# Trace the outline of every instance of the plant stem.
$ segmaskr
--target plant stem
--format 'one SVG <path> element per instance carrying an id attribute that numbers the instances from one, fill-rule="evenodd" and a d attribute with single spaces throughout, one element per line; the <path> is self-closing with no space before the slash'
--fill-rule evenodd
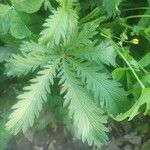
<path id="1" fill-rule="evenodd" d="M 131 30 L 133 29 L 133 27 L 125 23 L 121 22 L 119 22 L 119 26 L 120 25 L 127 28 Z"/>
<path id="2" fill-rule="evenodd" d="M 149 18 L 150 16 L 150 15 L 132 15 L 134 16 L 130 16 L 123 18 L 125 19 L 129 20 L 127 19 L 138 18 Z"/>
<path id="3" fill-rule="evenodd" d="M 139 7 L 135 8 L 131 8 L 122 10 L 122 12 L 130 11 L 135 10 L 141 10 L 139 9 L 144 10 L 149 10 L 150 8 L 148 7 Z"/>
<path id="4" fill-rule="evenodd" d="M 130 69 L 137 80 L 142 88 L 143 90 L 145 87 L 141 81 L 133 68 L 128 61 L 120 51 L 119 49 L 121 48 L 115 43 L 115 42 L 111 40 L 112 42 L 112 43 L 116 49 L 117 52 L 122 58 L 126 63 Z"/>
<path id="5" fill-rule="evenodd" d="M 147 74 L 149 72 L 143 68 L 140 64 L 139 62 L 138 64 L 141 69 L 141 71 L 142 69 L 144 73 Z"/>

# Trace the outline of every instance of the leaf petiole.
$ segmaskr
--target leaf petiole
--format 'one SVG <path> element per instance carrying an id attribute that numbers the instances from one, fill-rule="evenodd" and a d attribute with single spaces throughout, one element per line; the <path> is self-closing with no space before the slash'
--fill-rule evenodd
<path id="1" fill-rule="evenodd" d="M 141 81 L 133 68 L 126 58 L 124 56 L 120 50 L 120 48 L 112 39 L 111 41 L 112 43 L 115 48 L 115 49 L 122 59 L 123 59 L 130 69 L 135 77 L 142 88 L 143 89 L 145 89 L 145 87 Z"/>
<path id="2" fill-rule="evenodd" d="M 127 19 L 140 18 L 150 18 L 150 15 L 131 15 L 133 16 L 128 16 L 123 19 L 129 20 Z"/>
<path id="3" fill-rule="evenodd" d="M 130 8 L 122 10 L 122 12 L 130 11 L 137 10 L 149 10 L 150 8 L 148 7 L 137 7 L 135 8 Z"/>

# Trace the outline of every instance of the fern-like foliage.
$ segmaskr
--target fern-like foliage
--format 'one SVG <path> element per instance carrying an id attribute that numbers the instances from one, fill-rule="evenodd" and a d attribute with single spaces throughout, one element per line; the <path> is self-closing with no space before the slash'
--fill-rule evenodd
<path id="1" fill-rule="evenodd" d="M 10 115 L 9 119 L 11 120 L 6 124 L 6 129 L 15 134 L 16 134 L 21 130 L 26 131 L 28 127 L 33 125 L 35 117 L 37 117 L 39 116 L 39 112 L 42 108 L 42 104 L 47 101 L 47 96 L 46 98 L 47 93 L 50 93 L 50 89 L 49 84 L 53 84 L 53 78 L 54 78 L 56 74 L 55 72 L 56 70 L 55 66 L 56 66 L 54 62 L 53 64 L 46 65 L 44 70 L 38 72 L 38 74 L 36 78 L 31 80 L 31 85 L 24 88 L 25 92 L 17 97 L 19 99 L 18 103 L 13 106 L 14 112 Z"/>
<path id="2" fill-rule="evenodd" d="M 121 87 L 121 85 L 115 81 L 111 80 L 109 74 L 103 73 L 100 72 L 100 67 L 93 67 L 96 65 L 91 65 L 82 61 L 71 59 L 69 59 L 69 61 L 75 69 L 77 72 L 79 77 L 82 79 L 83 83 L 86 83 L 87 89 L 93 93 L 94 99 L 99 101 L 106 106 L 108 113 L 116 115 L 128 108 L 127 103 L 128 105 L 127 97 L 126 99 L 127 94 Z"/>
<path id="3" fill-rule="evenodd" d="M 105 143 L 109 139 L 108 138 L 105 132 L 109 131 L 108 130 L 104 125 L 107 121 L 106 122 L 106 117 L 102 115 L 104 111 L 100 109 L 102 108 L 98 108 L 95 103 L 94 104 L 92 98 L 83 87 L 79 80 L 78 78 L 77 80 L 75 73 L 71 71 L 69 66 L 68 63 L 63 60 L 62 69 L 59 74 L 61 78 L 60 83 L 58 83 L 62 85 L 61 94 L 65 93 L 64 99 L 65 99 L 64 103 L 64 107 L 69 105 L 69 116 L 73 116 L 74 124 L 77 129 L 77 131 L 79 135 L 83 141 L 87 141 L 89 145 L 95 144 L 101 147 L 101 143 Z"/>
<path id="4" fill-rule="evenodd" d="M 125 4 L 123 0 L 30 0 L 14 0 L 6 1 L 4 0 L 0 2 L 0 30 L 2 45 L 8 45 L 4 42 L 13 40 L 16 45 L 13 50 L 8 46 L 0 47 L 0 53 L 4 56 L 0 57 L 0 62 L 6 62 L 5 66 L 7 76 L 12 77 L 23 77 L 29 74 L 33 76 L 37 73 L 36 77 L 30 80 L 30 85 L 23 88 L 23 93 L 17 97 L 18 101 L 12 108 L 13 110 L 6 125 L 6 129 L 15 135 L 21 131 L 25 132 L 27 128 L 33 125 L 35 120 L 40 114 L 43 104 L 45 109 L 57 114 L 51 116 L 56 116 L 71 129 L 77 133 L 77 137 L 81 138 L 83 142 L 87 142 L 90 146 L 93 144 L 100 146 L 108 141 L 108 133 L 107 122 L 108 116 L 116 119 L 120 121 L 127 118 L 131 119 L 145 109 L 145 115 L 150 109 L 150 91 L 149 61 L 150 55 L 148 47 L 143 52 L 137 51 L 135 57 L 140 61 L 136 61 L 130 54 L 130 44 L 138 44 L 139 40 L 136 38 L 130 39 L 135 32 L 144 37 L 141 42 L 149 40 L 149 23 L 148 19 L 150 10 L 144 11 L 145 7 L 150 1 L 142 7 L 138 8 L 128 8 L 133 2 Z M 41 128 L 46 127 L 50 121 L 48 118 L 49 112 L 47 115 L 41 119 Z M 128 97 L 138 99 L 128 111 L 130 104 L 128 101 Z M 45 19 L 44 28 L 41 32 L 40 23 Z M 141 86 L 142 90 L 139 87 L 139 94 L 132 85 Z M 131 24 L 138 22 L 138 26 L 133 29 Z M 23 41 L 19 47 L 20 39 L 27 38 L 28 41 Z M 47 7 L 51 13 L 47 19 L 44 17 L 48 15 Z M 134 16 L 133 10 L 138 10 L 138 14 Z M 10 33 L 2 39 L 1 36 Z M 45 7 L 40 9 L 43 2 Z M 141 59 L 140 54 L 146 55 Z M 36 16 L 40 19 L 38 20 L 33 16 Z M 131 21 L 128 19 L 135 19 L 135 21 Z M 30 16 L 29 14 L 38 12 Z M 9 49 L 7 54 L 5 49 Z M 140 19 L 143 12 L 144 16 Z M 121 9 L 123 6 L 123 10 L 119 13 Z M 124 83 L 124 89 L 121 84 Z M 127 92 L 123 89 L 130 90 Z M 44 14 L 44 9 L 47 11 Z"/>
<path id="5" fill-rule="evenodd" d="M 6 71 L 8 76 L 19 76 L 17 77 L 27 75 L 28 73 L 32 71 L 33 73 L 38 67 L 42 67 L 46 62 L 45 58 L 44 56 L 36 55 L 32 56 L 34 55 L 28 55 L 24 54 L 23 56 L 19 55 L 12 55 L 11 59 L 9 59 L 7 64 L 6 65 Z"/>
<path id="6" fill-rule="evenodd" d="M 38 54 L 36 53 L 41 54 L 42 54 L 44 50 L 45 52 L 46 48 L 44 46 L 40 45 L 37 43 L 33 41 L 23 41 L 21 45 L 20 46 L 20 50 L 22 53 L 26 53 L 29 54 L 27 53 L 34 54 Z"/>
<path id="7" fill-rule="evenodd" d="M 73 7 L 74 1 L 58 1 L 60 2 L 60 6 L 57 11 L 54 11 L 53 14 L 55 15 L 51 15 L 46 21 L 43 25 L 46 29 L 41 32 L 41 37 L 39 38 L 39 42 L 42 43 L 48 43 L 46 44 L 51 45 L 55 44 L 58 45 L 62 39 L 63 41 L 67 36 L 71 35 L 77 26 L 78 20 L 78 19 L 77 15 L 75 11 L 72 7 Z"/>
<path id="8" fill-rule="evenodd" d="M 103 6 L 106 10 L 107 13 L 109 17 L 116 16 L 116 15 L 119 11 L 118 7 L 121 2 L 121 0 L 103 0 Z"/>
<path id="9" fill-rule="evenodd" d="M 114 48 L 111 46 L 109 42 L 105 41 L 101 42 L 99 45 L 95 46 L 94 46 L 90 44 L 90 46 L 91 46 L 93 47 L 89 47 L 85 49 L 84 49 L 80 52 L 76 54 L 78 57 L 85 58 L 90 61 L 93 61 L 99 63 L 103 63 L 107 65 L 117 66 L 116 65 L 116 60 L 115 62 L 116 57 L 116 53 Z"/>
<path id="10" fill-rule="evenodd" d="M 8 76 L 18 77 L 27 75 L 28 73 L 33 72 L 39 68 L 41 68 L 45 65 L 46 65 L 48 61 L 54 60 L 54 55 L 48 56 L 47 57 L 46 53 L 50 53 L 45 47 L 32 41 L 25 41 L 20 45 L 20 49 L 21 53 L 19 54 L 13 54 L 11 58 L 8 60 L 7 61 L 6 68 L 6 72 Z M 55 58 L 57 57 L 56 55 Z"/>
<path id="11" fill-rule="evenodd" d="M 74 126 L 77 131 L 78 135 L 84 142 L 87 141 L 89 145 L 95 144 L 99 147 L 108 140 L 107 134 L 108 130 L 106 126 L 107 120 L 106 113 L 115 116 L 127 109 L 126 105 L 127 104 L 127 94 L 117 81 L 112 80 L 108 70 L 105 66 L 110 67 L 116 66 L 116 54 L 115 50 L 108 41 L 95 39 L 99 36 L 98 27 L 101 19 L 86 22 L 78 23 L 77 11 L 75 9 L 78 4 L 76 0 L 58 0 L 59 4 L 58 8 L 48 19 L 44 25 L 46 27 L 41 33 L 38 43 L 32 41 L 28 42 L 23 42 L 20 47 L 21 54 L 13 55 L 8 61 L 6 65 L 6 71 L 8 75 L 15 76 L 22 76 L 27 74 L 36 70 L 40 70 L 36 78 L 31 80 L 31 85 L 24 88 L 25 92 L 18 96 L 19 102 L 13 106 L 14 110 L 10 116 L 5 128 L 15 134 L 22 130 L 25 132 L 28 127 L 33 125 L 35 118 L 39 116 L 39 112 L 42 108 L 43 103 L 47 101 L 47 94 L 50 93 L 50 88 L 53 84 L 53 78 L 56 77 L 56 85 L 59 81 L 58 89 L 64 100 L 64 106 L 69 108 L 69 116 L 74 123 Z M 44 67 L 44 70 L 40 69 Z"/>
<path id="12" fill-rule="evenodd" d="M 95 21 L 83 24 L 81 28 L 82 29 L 80 33 L 76 32 L 72 37 L 70 41 L 70 39 L 67 41 L 66 39 L 65 47 L 68 51 L 69 54 L 69 52 L 76 57 L 83 58 L 81 59 L 85 58 L 89 61 L 100 63 L 105 63 L 103 64 L 109 65 L 116 66 L 116 54 L 115 50 L 112 46 L 108 41 L 103 41 L 100 43 L 95 45 L 95 41 L 93 42 L 92 40 L 98 32 L 96 30 L 98 26 L 99 20 L 97 20 Z M 72 52 L 73 50 L 73 54 Z"/>
<path id="13" fill-rule="evenodd" d="M 102 0 L 91 0 L 93 1 L 89 0 L 85 0 L 80 2 L 82 3 L 81 4 L 85 5 L 84 6 L 84 8 L 90 8 L 88 7 L 92 8 L 96 6 L 100 6 L 98 5 L 102 4 Z"/>

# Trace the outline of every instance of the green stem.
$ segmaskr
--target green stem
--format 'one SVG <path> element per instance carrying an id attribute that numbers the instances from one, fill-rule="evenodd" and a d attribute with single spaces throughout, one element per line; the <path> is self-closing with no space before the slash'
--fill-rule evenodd
<path id="1" fill-rule="evenodd" d="M 130 11 L 135 10 L 149 10 L 150 8 L 148 7 L 138 7 L 136 8 L 131 8 L 122 10 L 122 12 Z"/>
<path id="2" fill-rule="evenodd" d="M 138 18 L 149 18 L 150 16 L 150 15 L 132 15 L 134 16 L 130 16 L 123 18 L 125 19 L 129 20 L 127 19 Z"/>
<path id="3" fill-rule="evenodd" d="M 120 25 L 131 30 L 133 29 L 133 27 L 125 23 L 121 22 L 119 22 L 119 26 Z"/>
<path id="4" fill-rule="evenodd" d="M 119 40 L 120 42 L 121 40 L 122 39 L 116 36 L 111 36 L 114 38 Z M 131 43 L 131 41 L 126 41 L 128 40 L 124 41 L 126 40 L 122 41 L 122 42 L 127 43 Z"/>
<path id="5" fill-rule="evenodd" d="M 139 62 L 138 64 L 141 69 L 141 71 L 142 69 L 144 73 L 147 74 L 149 72 L 143 68 L 140 64 Z"/>
<path id="6" fill-rule="evenodd" d="M 145 87 L 139 78 L 135 71 L 132 67 L 128 61 L 120 51 L 119 49 L 121 48 L 115 43 L 114 44 L 114 40 L 113 42 L 111 39 L 112 43 L 116 49 L 117 52 L 122 58 L 126 63 L 130 69 L 137 80 L 142 88 L 143 90 Z"/>
<path id="7" fill-rule="evenodd" d="M 143 72 L 147 74 L 149 72 L 147 71 L 138 63 L 139 66 Z M 114 36 L 113 35 L 114 38 L 120 40 L 121 42 L 121 38 Z M 122 41 L 126 43 L 131 43 L 131 41 Z"/>

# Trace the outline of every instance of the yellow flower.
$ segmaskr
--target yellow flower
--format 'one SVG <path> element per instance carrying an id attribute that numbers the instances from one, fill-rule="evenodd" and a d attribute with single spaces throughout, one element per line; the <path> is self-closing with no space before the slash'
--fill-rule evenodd
<path id="1" fill-rule="evenodd" d="M 139 39 L 135 38 L 131 40 L 131 43 L 134 44 L 138 45 L 139 43 Z"/>

